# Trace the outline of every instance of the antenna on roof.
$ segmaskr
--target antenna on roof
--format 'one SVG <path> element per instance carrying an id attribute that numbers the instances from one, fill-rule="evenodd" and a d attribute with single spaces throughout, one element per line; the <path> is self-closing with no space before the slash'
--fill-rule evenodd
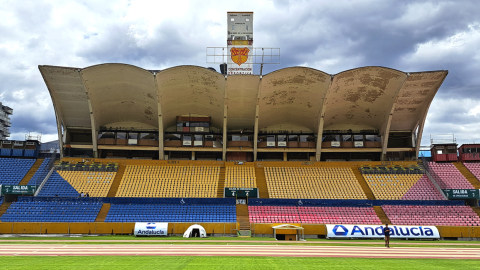
<path id="1" fill-rule="evenodd" d="M 440 64 L 441 69 L 444 70 L 442 66 Z"/>

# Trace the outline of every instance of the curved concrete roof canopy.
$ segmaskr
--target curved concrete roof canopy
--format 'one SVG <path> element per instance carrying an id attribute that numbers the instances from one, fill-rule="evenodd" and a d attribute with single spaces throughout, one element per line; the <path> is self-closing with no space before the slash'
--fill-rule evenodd
<path id="1" fill-rule="evenodd" d="M 103 64 L 82 69 L 62 67 L 39 66 L 52 98 L 59 121 L 65 128 L 81 128 L 97 130 L 101 127 L 141 130 L 164 130 L 175 125 L 177 116 L 190 114 L 210 116 L 212 126 L 223 129 L 224 123 L 229 130 L 250 129 L 258 121 L 257 128 L 261 131 L 287 131 L 320 133 L 324 130 L 356 130 L 375 129 L 383 133 L 388 130 L 413 131 L 424 121 L 429 105 L 448 72 L 442 71 L 407 73 L 383 67 L 363 67 L 331 75 L 318 70 L 302 67 L 290 67 L 273 72 L 262 77 L 254 75 L 235 75 L 226 77 L 209 69 L 195 66 L 179 66 L 159 71 L 148 71 L 134 66 L 122 64 Z"/>

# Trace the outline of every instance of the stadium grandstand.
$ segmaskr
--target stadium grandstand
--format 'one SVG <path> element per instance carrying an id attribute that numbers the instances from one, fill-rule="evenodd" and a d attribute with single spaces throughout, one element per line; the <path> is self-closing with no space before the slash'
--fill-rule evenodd
<path id="1" fill-rule="evenodd" d="M 54 150 L 41 155 L 39 140 L 20 141 L 2 140 L 0 147 L 0 181 L 2 193 L 0 211 L 0 233 L 58 233 L 133 234 L 136 223 L 168 223 L 168 235 L 182 235 L 191 224 L 202 224 L 208 235 L 273 236 L 276 225 L 289 224 L 302 229 L 306 237 L 326 237 L 327 225 L 353 225 L 436 226 L 443 238 L 479 238 L 480 145 L 432 144 L 430 157 L 419 158 L 420 144 L 429 106 L 448 73 L 444 71 L 408 72 L 377 66 L 363 67 L 332 74 L 306 67 L 287 67 L 262 76 L 250 74 L 228 75 L 198 66 L 179 66 L 161 70 L 146 70 L 132 65 L 109 63 L 84 68 L 49 66 L 38 66 L 51 96 L 56 115 L 60 159 Z M 274 235 L 296 234 L 291 229 Z"/>

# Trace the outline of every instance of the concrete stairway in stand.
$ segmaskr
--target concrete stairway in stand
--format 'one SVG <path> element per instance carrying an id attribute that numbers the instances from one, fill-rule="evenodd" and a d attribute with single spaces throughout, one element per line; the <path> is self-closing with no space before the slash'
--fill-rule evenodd
<path id="1" fill-rule="evenodd" d="M 1 206 L 0 207 L 0 217 L 5 213 L 11 204 L 11 202 L 3 202 Z"/>
<path id="2" fill-rule="evenodd" d="M 462 174 L 473 186 L 476 189 L 480 189 L 480 181 L 466 168 L 462 162 L 453 162 L 454 165 Z"/>
<path id="3" fill-rule="evenodd" d="M 37 159 L 35 163 L 33 165 L 29 170 L 22 180 L 20 181 L 19 185 L 27 185 L 28 183 L 31 179 L 35 173 L 41 165 L 43 163 L 44 159 Z"/>
<path id="4" fill-rule="evenodd" d="M 248 208 L 249 207 L 245 204 L 237 204 L 236 206 L 236 210 L 238 229 L 238 236 L 243 237 L 247 237 L 251 236 Z"/>
<path id="5" fill-rule="evenodd" d="M 119 187 L 124 174 L 126 167 L 124 164 L 119 164 L 116 174 L 110 189 L 107 195 L 107 197 L 115 197 Z"/>
<path id="6" fill-rule="evenodd" d="M 265 173 L 263 167 L 255 167 L 255 174 L 257 185 L 259 196 L 259 198 L 269 198 L 269 194 L 267 185 L 266 180 Z"/>
<path id="7" fill-rule="evenodd" d="M 382 206 L 373 206 L 374 209 L 376 213 L 380 220 L 381 220 L 382 224 L 392 224 L 391 222 L 386 215 L 384 211 L 381 207 Z"/>
<path id="8" fill-rule="evenodd" d="M 104 222 L 106 217 L 107 217 L 109 210 L 111 205 L 108 203 L 104 203 L 101 208 L 96 218 L 95 222 Z"/>
<path id="9" fill-rule="evenodd" d="M 363 191 L 369 200 L 374 200 L 375 198 L 372 191 L 371 190 L 362 174 L 357 166 L 355 166 L 351 168 L 355 176 Z"/>
<path id="10" fill-rule="evenodd" d="M 224 193 L 225 181 L 225 167 L 221 167 L 220 170 L 218 183 L 217 192 L 217 198 L 223 198 Z"/>

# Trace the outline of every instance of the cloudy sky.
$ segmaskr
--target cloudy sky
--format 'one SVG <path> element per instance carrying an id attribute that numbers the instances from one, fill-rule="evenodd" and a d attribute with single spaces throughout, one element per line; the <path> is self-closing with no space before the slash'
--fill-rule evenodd
<path id="1" fill-rule="evenodd" d="M 363 66 L 384 66 L 408 72 L 446 69 L 450 72 L 434 100 L 428 115 L 422 145 L 429 145 L 430 134 L 455 134 L 458 143 L 480 142 L 480 7 L 477 0 L 435 1 L 342 0 L 330 1 L 248 1 L 148 1 L 120 0 L 102 1 L 34 0 L 30 1 L 0 0 L 0 102 L 15 109 L 12 116 L 11 139 L 23 140 L 27 132 L 41 132 L 43 142 L 56 139 L 56 125 L 52 103 L 48 91 L 38 70 L 38 65 L 82 67 L 108 62 L 128 63 L 148 69 L 160 69 L 186 64 L 208 67 L 205 54 L 208 46 L 226 46 L 226 11 L 254 11 L 254 47 L 281 47 L 281 65 L 268 66 L 265 73 L 285 67 L 304 66 L 315 68 L 331 74 Z"/>

